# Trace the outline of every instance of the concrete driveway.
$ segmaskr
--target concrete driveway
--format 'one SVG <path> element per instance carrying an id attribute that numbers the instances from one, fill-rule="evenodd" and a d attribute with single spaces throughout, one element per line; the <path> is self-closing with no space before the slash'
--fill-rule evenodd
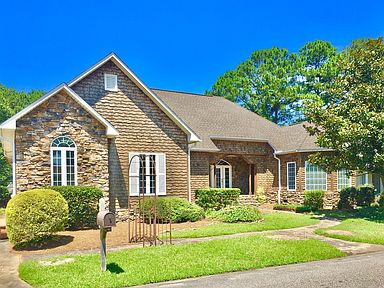
<path id="1" fill-rule="evenodd" d="M 275 288 L 303 287 L 310 288 L 325 288 L 329 287 L 336 288 L 377 288 L 384 287 L 384 252 L 374 252 L 376 253 L 363 254 L 336 259 L 284 266 L 224 274 L 184 280 L 140 286 L 148 288 L 153 287 L 178 287 L 230 288 L 248 288 L 252 287 Z"/>

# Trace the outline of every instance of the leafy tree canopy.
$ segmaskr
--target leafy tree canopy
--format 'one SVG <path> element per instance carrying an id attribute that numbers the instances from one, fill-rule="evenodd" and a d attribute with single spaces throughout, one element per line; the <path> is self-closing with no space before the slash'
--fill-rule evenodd
<path id="1" fill-rule="evenodd" d="M 16 91 L 15 89 L 8 88 L 1 84 L 0 85 L 0 123 L 4 122 L 4 121 L 18 112 L 42 96 L 45 92 L 38 90 L 33 90 L 29 92 Z M 7 162 L 4 156 L 3 149 L 0 143 L 0 186 L 6 186 L 10 183 L 11 179 L 11 167 Z"/>
<path id="2" fill-rule="evenodd" d="M 326 92 L 329 97 L 328 105 L 324 106 L 317 102 L 309 103 L 306 115 L 311 125 L 306 129 L 313 135 L 317 136 L 317 144 L 321 147 L 331 148 L 335 151 L 328 154 L 313 154 L 310 159 L 313 163 L 317 164 L 330 171 L 345 168 L 384 175 L 384 43 L 382 38 L 376 39 L 364 39 L 355 41 L 343 51 L 337 61 L 338 75 L 330 86 L 326 88 Z"/>
<path id="3" fill-rule="evenodd" d="M 289 53 L 287 49 L 275 47 L 269 49 L 254 51 L 249 59 L 239 64 L 237 68 L 229 71 L 220 76 L 213 86 L 206 94 L 222 96 L 278 124 L 290 124 L 304 120 L 304 115 L 303 111 L 306 100 L 327 103 L 325 88 L 336 72 L 332 60 L 336 55 L 336 49 L 328 42 L 320 41 L 308 42 L 301 50 L 299 54 Z"/>

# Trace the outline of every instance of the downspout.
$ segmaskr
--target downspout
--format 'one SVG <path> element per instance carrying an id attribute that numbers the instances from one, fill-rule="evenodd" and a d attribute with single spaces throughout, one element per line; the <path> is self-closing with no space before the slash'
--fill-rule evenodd
<path id="1" fill-rule="evenodd" d="M 13 146 L 12 151 L 12 176 L 13 180 L 12 191 L 12 196 L 13 198 L 16 194 L 16 144 L 15 137 L 14 135 L 12 146 Z"/>
<path id="2" fill-rule="evenodd" d="M 281 204 L 281 162 L 280 157 L 279 159 L 276 155 L 276 151 L 274 151 L 273 156 L 278 162 L 278 204 Z"/>
<path id="3" fill-rule="evenodd" d="M 191 179 L 190 181 L 191 175 L 190 177 L 191 171 L 191 165 L 190 163 L 191 159 L 190 155 L 191 151 L 191 144 L 188 144 L 188 151 L 187 156 L 188 160 L 187 167 L 188 173 L 187 177 L 188 185 L 188 200 L 191 204 L 192 201 L 191 188 Z"/>

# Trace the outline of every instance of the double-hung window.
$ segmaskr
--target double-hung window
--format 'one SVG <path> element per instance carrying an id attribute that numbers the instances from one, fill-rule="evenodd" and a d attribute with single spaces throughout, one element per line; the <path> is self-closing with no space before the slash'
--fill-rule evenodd
<path id="1" fill-rule="evenodd" d="M 306 161 L 305 164 L 305 189 L 308 190 L 322 190 L 326 191 L 327 189 L 327 174 L 323 169 L 316 165 L 310 163 L 310 162 Z"/>
<path id="2" fill-rule="evenodd" d="M 156 195 L 166 195 L 166 163 L 165 154 L 159 153 L 130 153 L 129 156 L 130 165 L 129 168 L 130 195 L 135 196 L 142 195 L 143 192 L 146 195 L 154 195 L 156 191 Z"/>
<path id="3" fill-rule="evenodd" d="M 287 165 L 287 190 L 290 191 L 295 191 L 296 189 L 296 162 L 288 162 Z"/>
<path id="4" fill-rule="evenodd" d="M 66 136 L 59 136 L 52 141 L 51 146 L 51 186 L 72 186 L 77 185 L 77 155 L 76 146 L 73 140 Z"/>
<path id="5" fill-rule="evenodd" d="M 340 191 L 345 188 L 350 187 L 351 187 L 351 180 L 352 180 L 349 174 L 349 171 L 345 170 L 347 169 L 337 170 L 337 187 L 338 191 Z"/>

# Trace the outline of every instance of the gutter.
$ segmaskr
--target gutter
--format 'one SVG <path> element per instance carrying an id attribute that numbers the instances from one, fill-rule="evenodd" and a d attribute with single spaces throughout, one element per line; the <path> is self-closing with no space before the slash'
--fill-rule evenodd
<path id="1" fill-rule="evenodd" d="M 278 162 L 278 204 L 281 204 L 281 162 L 280 157 L 279 159 L 276 155 L 276 151 L 274 150 L 273 156 Z"/>

